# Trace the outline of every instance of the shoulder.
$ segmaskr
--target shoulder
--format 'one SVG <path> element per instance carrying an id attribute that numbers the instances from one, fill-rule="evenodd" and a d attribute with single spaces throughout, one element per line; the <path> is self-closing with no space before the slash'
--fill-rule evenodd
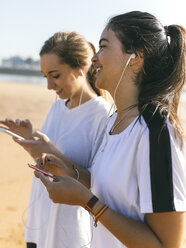
<path id="1" fill-rule="evenodd" d="M 50 114 L 54 112 L 56 112 L 63 109 L 65 106 L 65 101 L 61 99 L 59 99 L 55 101 L 52 105 L 49 111 L 49 115 Z"/>
<path id="2" fill-rule="evenodd" d="M 52 104 L 52 108 L 60 107 L 65 106 L 65 101 L 63 99 L 59 99 L 57 100 Z"/>
<path id="3" fill-rule="evenodd" d="M 109 103 L 106 101 L 105 101 L 103 97 L 99 96 L 100 97 L 96 97 L 89 102 L 89 109 L 87 109 L 87 112 L 90 117 L 91 115 L 91 119 L 95 120 L 93 121 L 95 122 L 99 121 L 103 119 L 104 122 L 104 119 L 108 117 L 109 111 L 111 107 Z"/>
<path id="4" fill-rule="evenodd" d="M 97 96 L 99 97 L 94 98 L 93 104 L 97 105 L 98 109 L 98 111 L 102 111 L 109 112 L 109 111 L 111 107 L 111 105 L 101 96 Z"/>

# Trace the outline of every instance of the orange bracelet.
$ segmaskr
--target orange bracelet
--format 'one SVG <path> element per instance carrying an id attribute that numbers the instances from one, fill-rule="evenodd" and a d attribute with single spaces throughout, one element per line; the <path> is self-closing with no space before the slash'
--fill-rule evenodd
<path id="1" fill-rule="evenodd" d="M 95 218 L 93 219 L 95 219 L 94 226 L 97 227 L 97 223 L 102 214 L 108 209 L 108 206 L 104 205 L 98 212 L 99 213 L 95 214 Z"/>

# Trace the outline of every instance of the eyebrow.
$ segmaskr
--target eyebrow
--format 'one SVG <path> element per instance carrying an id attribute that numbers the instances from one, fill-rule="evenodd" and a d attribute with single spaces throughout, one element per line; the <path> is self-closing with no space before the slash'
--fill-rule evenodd
<path id="1" fill-rule="evenodd" d="M 109 42 L 108 39 L 104 38 L 102 38 L 101 40 L 100 38 L 99 45 L 101 45 L 101 42 L 104 41 Z"/>
<path id="2" fill-rule="evenodd" d="M 49 71 L 48 74 L 50 74 L 54 72 L 60 72 L 57 70 L 51 70 L 53 71 Z"/>

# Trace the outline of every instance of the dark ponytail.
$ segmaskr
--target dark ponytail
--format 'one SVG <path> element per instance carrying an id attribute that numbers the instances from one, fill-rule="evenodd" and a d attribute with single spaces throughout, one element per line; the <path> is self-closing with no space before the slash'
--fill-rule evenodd
<path id="1" fill-rule="evenodd" d="M 173 61 L 173 69 L 171 74 L 169 80 L 172 81 L 175 86 L 172 102 L 169 113 L 170 111 L 169 117 L 171 122 L 173 126 L 177 131 L 178 134 L 180 138 L 184 136 L 184 132 L 179 120 L 178 115 L 178 108 L 180 99 L 181 89 L 183 88 L 185 81 L 185 55 L 186 57 L 185 50 L 185 40 L 186 34 L 185 30 L 181 26 L 175 25 L 171 25 L 169 26 L 168 27 L 168 37 L 170 37 L 170 42 L 169 47 L 171 58 Z"/>

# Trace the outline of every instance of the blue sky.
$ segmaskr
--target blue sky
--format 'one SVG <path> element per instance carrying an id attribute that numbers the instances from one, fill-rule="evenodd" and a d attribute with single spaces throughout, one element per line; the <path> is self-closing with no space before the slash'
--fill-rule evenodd
<path id="1" fill-rule="evenodd" d="M 174 24 L 174 23 L 186 26 L 186 19 L 185 14 L 186 4 L 186 0 L 104 0 L 55 0 L 51 1 L 47 0 L 0 0 L 0 60 L 7 57 L 17 55 L 25 57 L 31 56 L 38 59 L 38 54 L 43 42 L 56 32 L 59 31 L 74 30 L 84 35 L 87 39 L 92 41 L 97 47 L 100 35 L 109 17 L 122 13 L 134 10 L 146 11 L 153 14 L 165 25 Z"/>

